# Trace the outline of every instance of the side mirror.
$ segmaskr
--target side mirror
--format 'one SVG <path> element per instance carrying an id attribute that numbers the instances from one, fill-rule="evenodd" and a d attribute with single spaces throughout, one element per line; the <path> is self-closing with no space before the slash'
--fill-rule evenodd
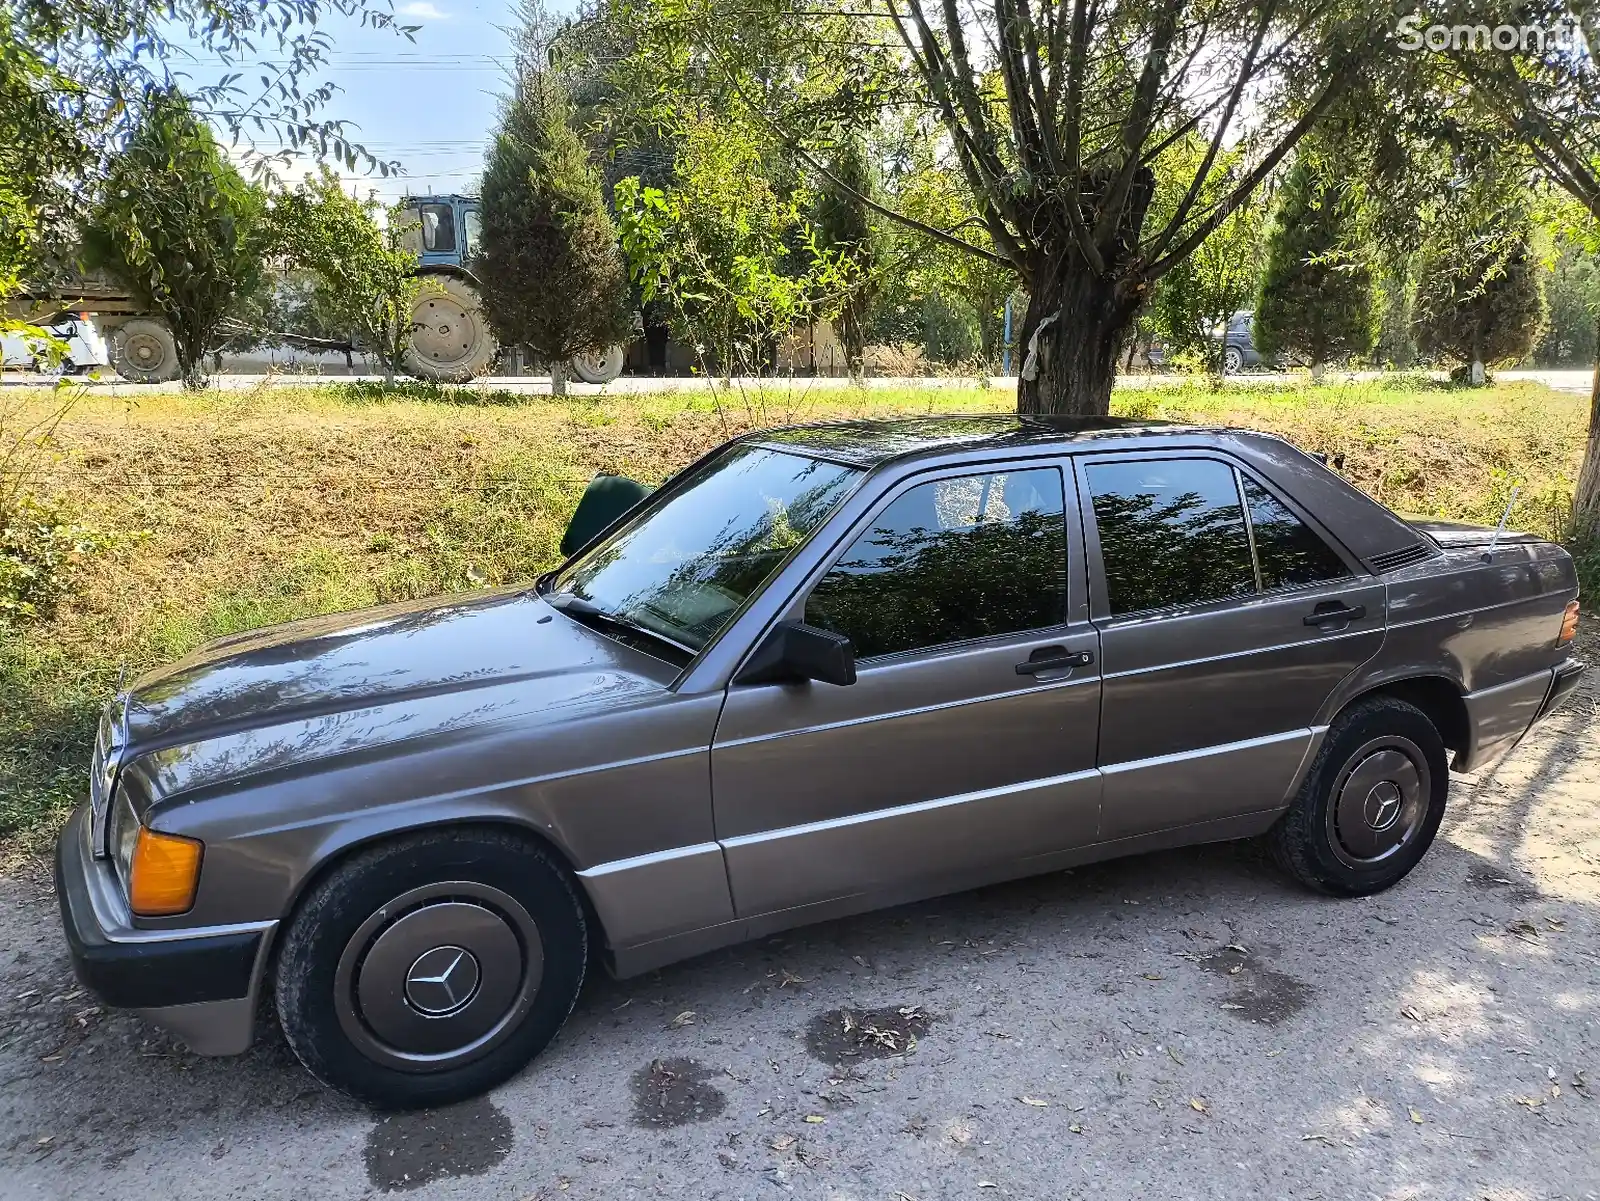
<path id="1" fill-rule="evenodd" d="M 850 685 L 857 681 L 853 646 L 846 636 L 791 620 L 779 623 L 768 635 L 735 679 L 738 684 L 815 680 L 836 685 Z"/>

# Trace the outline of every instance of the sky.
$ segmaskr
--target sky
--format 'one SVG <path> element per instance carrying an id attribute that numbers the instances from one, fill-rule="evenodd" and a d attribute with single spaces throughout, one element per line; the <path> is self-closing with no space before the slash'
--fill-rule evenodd
<path id="1" fill-rule="evenodd" d="M 345 174 L 361 188 L 372 187 L 386 202 L 402 195 L 473 190 L 497 115 L 498 96 L 505 91 L 509 36 L 501 31 L 514 23 L 514 0 L 393 0 L 399 23 L 419 26 L 412 42 L 392 31 L 364 29 L 357 20 L 332 17 L 319 26 L 334 38 L 329 67 L 322 77 L 340 87 L 325 115 L 350 121 L 349 137 L 383 160 L 399 160 L 405 173 L 399 178 Z M 216 59 L 202 56 L 194 64 L 171 64 L 191 73 L 196 82 L 213 80 L 228 70 Z M 573 6 L 570 0 L 555 0 L 549 7 L 557 12 Z"/>

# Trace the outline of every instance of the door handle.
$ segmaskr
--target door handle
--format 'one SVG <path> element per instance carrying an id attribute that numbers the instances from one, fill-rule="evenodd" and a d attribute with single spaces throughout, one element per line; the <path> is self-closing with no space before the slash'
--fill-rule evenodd
<path id="1" fill-rule="evenodd" d="M 1308 626 L 1320 626 L 1340 622 L 1346 623 L 1365 617 L 1367 612 L 1365 605 L 1347 606 L 1338 601 L 1319 603 L 1311 613 L 1303 617 L 1304 624 Z"/>
<path id="2" fill-rule="evenodd" d="M 1069 669 L 1093 664 L 1095 654 L 1091 651 L 1070 651 L 1060 646 L 1049 646 L 1035 650 L 1027 661 L 1015 665 L 1015 672 L 1020 675 L 1036 675 L 1044 672 Z"/>

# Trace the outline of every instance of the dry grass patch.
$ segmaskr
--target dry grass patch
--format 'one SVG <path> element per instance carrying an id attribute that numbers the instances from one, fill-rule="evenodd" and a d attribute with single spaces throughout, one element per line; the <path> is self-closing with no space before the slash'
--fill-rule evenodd
<path id="1" fill-rule="evenodd" d="M 223 634 L 318 613 L 529 579 L 556 563 L 560 533 L 588 478 L 602 469 L 656 482 L 728 437 L 765 425 L 851 416 L 1010 410 L 1011 394 L 978 386 L 857 392 L 803 387 L 566 399 L 406 386 L 277 386 L 205 395 L 84 396 L 61 423 L 41 483 L 86 524 L 115 536 L 113 548 L 86 561 L 75 594 L 50 623 L 0 637 L 0 832 L 46 831 L 80 793 L 95 713 L 124 668 L 131 674 Z M 1131 415 L 1249 426 L 1281 433 L 1307 449 L 1343 456 L 1348 477 L 1402 511 L 1496 521 L 1512 483 L 1524 485 L 1513 524 L 1556 535 L 1576 473 L 1586 415 L 1584 400 L 1525 383 L 1466 393 L 1403 380 L 1325 388 L 1185 387 L 1118 391 L 1114 411 Z"/>

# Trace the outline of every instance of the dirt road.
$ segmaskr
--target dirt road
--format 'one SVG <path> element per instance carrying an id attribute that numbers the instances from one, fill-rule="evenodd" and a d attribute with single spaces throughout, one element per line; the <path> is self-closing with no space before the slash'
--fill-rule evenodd
<path id="1" fill-rule="evenodd" d="M 1137 858 L 800 931 L 623 983 L 593 982 L 559 1041 L 535 1066 L 485 1100 L 434 1114 L 379 1118 L 316 1087 L 270 1028 L 243 1060 L 202 1061 L 130 1017 L 105 1013 L 71 981 L 47 876 L 35 870 L 0 887 L 0 1198 L 347 1198 L 400 1190 L 418 1198 L 871 1198 L 893 1201 L 963 1198 L 1584 1198 L 1600 1198 L 1600 710 L 1593 675 L 1576 697 L 1495 771 L 1456 779 L 1444 834 L 1421 868 L 1388 895 L 1348 903 L 1311 896 L 1283 881 L 1252 846 L 1226 846 Z"/>

